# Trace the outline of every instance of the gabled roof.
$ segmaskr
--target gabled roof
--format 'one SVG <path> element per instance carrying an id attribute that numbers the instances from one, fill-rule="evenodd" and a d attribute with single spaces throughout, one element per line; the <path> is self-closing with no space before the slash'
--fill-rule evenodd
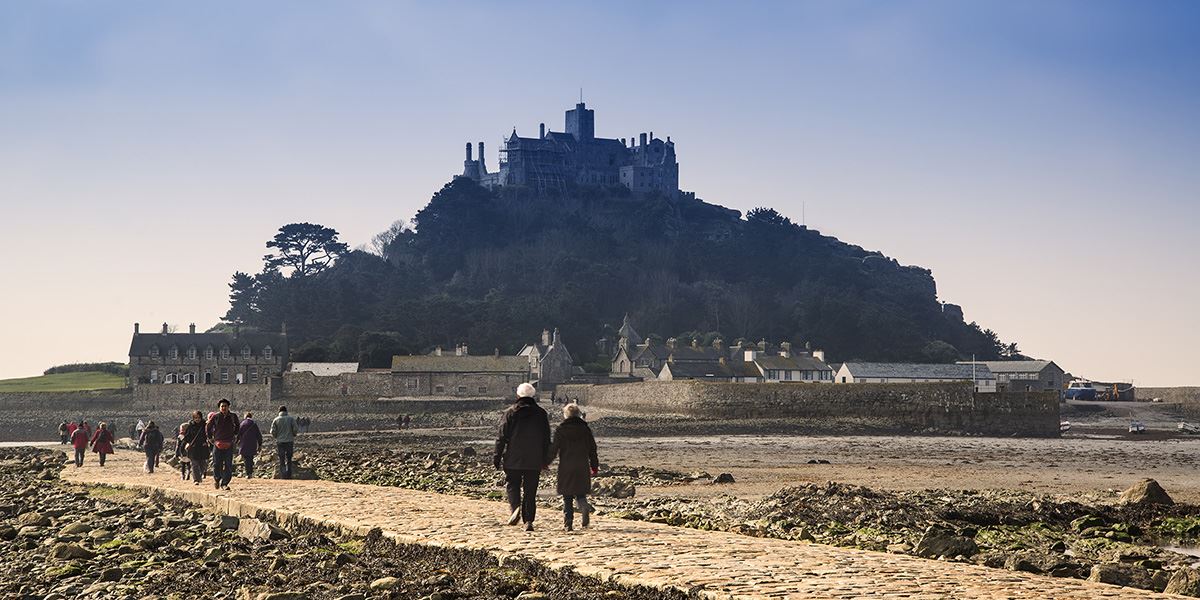
<path id="1" fill-rule="evenodd" d="M 666 360 L 670 355 L 671 351 L 665 344 L 659 343 L 646 343 L 639 347 L 634 352 L 633 360 L 640 360 L 644 354 L 659 360 Z"/>
<path id="2" fill-rule="evenodd" d="M 440 373 L 510 373 L 523 375 L 528 373 L 528 359 L 520 356 L 445 356 L 428 355 L 406 356 L 397 355 L 393 357 L 391 372 L 398 373 L 435 372 Z"/>
<path id="3" fill-rule="evenodd" d="M 825 371 L 832 371 L 832 369 L 825 363 L 809 356 L 792 356 L 788 357 L 778 356 L 768 356 L 758 355 L 754 361 L 761 369 L 782 370 Z"/>
<path id="4" fill-rule="evenodd" d="M 1053 361 L 1043 360 L 1026 360 L 1022 361 L 976 361 L 975 364 L 986 366 L 993 373 L 1039 373 L 1049 365 L 1054 364 Z M 961 361 L 957 364 L 964 365 L 970 365 L 972 361 Z"/>
<path id="5" fill-rule="evenodd" d="M 346 373 L 356 373 L 359 369 L 358 363 L 307 362 L 301 362 L 290 364 L 289 372 L 309 372 L 317 376 L 334 376 Z"/>
<path id="6" fill-rule="evenodd" d="M 725 352 L 709 346 L 698 347 L 678 345 L 673 351 L 668 347 L 669 356 L 677 362 L 716 361 L 726 356 Z"/>
<path id="7" fill-rule="evenodd" d="M 278 353 L 283 353 L 287 346 L 287 336 L 282 334 L 254 332 L 243 332 L 237 335 L 230 333 L 138 333 L 133 335 L 129 352 L 129 356 L 149 356 L 152 347 L 157 346 L 160 352 L 165 353 L 171 346 L 176 346 L 183 352 L 193 345 L 200 352 L 210 345 L 216 350 L 228 345 L 231 353 L 238 354 L 244 346 L 249 345 L 252 353 L 259 353 L 268 346 Z"/>
<path id="8" fill-rule="evenodd" d="M 881 378 L 923 379 L 942 379 L 983 380 L 995 378 L 986 365 L 977 365 L 973 372 L 972 365 L 954 364 L 885 363 L 846 362 L 843 366 L 848 369 L 852 377 Z"/>
<path id="9" fill-rule="evenodd" d="M 729 378 L 734 375 L 733 371 L 728 365 L 724 365 L 719 362 L 714 361 L 710 362 L 697 362 L 673 363 L 669 362 L 662 368 L 669 369 L 673 378 L 714 379 Z"/>

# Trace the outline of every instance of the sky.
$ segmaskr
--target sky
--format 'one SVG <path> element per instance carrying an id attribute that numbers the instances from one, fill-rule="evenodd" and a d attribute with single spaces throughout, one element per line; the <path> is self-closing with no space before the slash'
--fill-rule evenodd
<path id="1" fill-rule="evenodd" d="M 968 318 L 1079 376 L 1149 385 L 1200 385 L 1200 240 L 1200 4 L 1182 1 L 930 2 L 437 2 L 27 2 L 0 0 L 0 236 L 10 251 L 0 262 L 1 378 L 35 375 L 54 364 L 125 359 L 133 324 L 211 327 L 227 309 L 227 285 L 234 270 L 258 272 L 266 241 L 285 223 L 307 221 L 334 227 L 352 247 L 418 210 L 462 167 L 463 143 L 484 141 L 494 169 L 500 138 L 513 130 L 532 136 L 541 122 L 556 131 L 581 94 L 596 114 L 597 136 L 621 138 L 649 131 L 676 142 L 681 185 L 705 200 L 742 210 L 768 205 L 829 235 L 933 270 L 941 300 L 962 305 Z"/>

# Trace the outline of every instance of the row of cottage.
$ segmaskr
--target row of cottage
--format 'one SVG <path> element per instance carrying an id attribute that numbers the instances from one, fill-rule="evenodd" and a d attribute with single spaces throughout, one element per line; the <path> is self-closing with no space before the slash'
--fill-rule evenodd
<path id="1" fill-rule="evenodd" d="M 472 355 L 464 343 L 452 351 L 437 348 L 425 355 L 395 356 L 389 369 L 360 369 L 357 363 L 289 363 L 287 333 L 233 332 L 196 333 L 193 325 L 186 334 L 171 332 L 165 323 L 160 333 L 141 333 L 136 323 L 130 350 L 130 379 L 135 384 L 263 384 L 281 376 L 284 382 L 313 380 L 344 383 L 325 387 L 343 395 L 359 394 L 365 377 L 375 382 L 371 390 L 385 390 L 388 395 L 419 397 L 497 397 L 510 395 L 518 384 L 531 380 L 548 392 L 565 382 L 613 383 L 650 380 L 670 381 L 693 380 L 739 383 L 789 383 L 840 384 L 971 381 L 978 392 L 1063 390 L 1066 374 L 1052 361 L 988 361 L 941 364 L 846 362 L 831 367 L 822 351 L 807 348 L 797 352 L 788 342 L 726 345 L 720 338 L 708 346 L 692 341 L 642 339 L 625 317 L 607 375 L 584 374 L 556 330 L 544 330 L 540 339 L 526 346 L 516 355 Z"/>

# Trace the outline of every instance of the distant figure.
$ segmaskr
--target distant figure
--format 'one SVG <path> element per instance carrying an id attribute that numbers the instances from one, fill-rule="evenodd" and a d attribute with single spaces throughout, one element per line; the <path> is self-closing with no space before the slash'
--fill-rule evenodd
<path id="1" fill-rule="evenodd" d="M 292 477 L 294 442 L 298 430 L 295 418 L 288 414 L 286 406 L 280 406 L 278 416 L 271 422 L 270 433 L 276 442 L 278 459 L 278 474 L 280 478 L 288 479 Z"/>
<path id="2" fill-rule="evenodd" d="M 551 436 L 547 413 L 537 404 L 535 387 L 528 383 L 522 383 L 517 390 L 518 400 L 504 412 L 500 425 L 494 455 L 494 465 L 496 469 L 503 469 L 505 473 L 507 498 L 512 513 L 508 521 L 508 525 L 516 525 L 519 521 L 524 521 L 526 531 L 533 531 L 533 523 L 536 512 L 536 497 L 540 471 L 549 464 Z"/>
<path id="3" fill-rule="evenodd" d="M 68 422 L 64 420 L 59 426 L 58 430 L 60 437 L 60 444 L 64 445 L 68 443 L 70 434 Z"/>
<path id="4" fill-rule="evenodd" d="M 396 418 L 396 422 L 398 430 L 400 430 L 404 428 L 404 416 L 399 414 Z"/>
<path id="5" fill-rule="evenodd" d="M 142 448 L 146 456 L 145 472 L 152 474 L 156 466 L 158 466 L 159 457 L 162 451 L 164 443 L 164 438 L 162 433 L 158 428 L 154 421 L 150 421 L 143 429 L 138 441 L 138 445 Z"/>
<path id="6" fill-rule="evenodd" d="M 411 429 L 412 420 L 411 415 L 405 414 L 403 418 L 403 424 L 405 429 Z"/>
<path id="7" fill-rule="evenodd" d="M 141 438 L 142 440 L 142 435 L 146 428 L 145 422 L 140 418 L 133 429 L 133 433 L 132 438 L 137 441 L 137 445 L 138 449 L 142 449 Z"/>
<path id="8" fill-rule="evenodd" d="M 99 455 L 99 464 L 104 467 L 105 463 L 106 455 L 113 453 L 113 445 L 114 439 L 112 433 L 108 429 L 106 423 L 101 422 L 98 428 L 95 432 L 91 440 L 91 446 L 93 451 Z"/>
<path id="9" fill-rule="evenodd" d="M 559 461 L 557 475 L 557 493 L 563 497 L 564 527 L 566 531 L 573 531 L 573 503 L 578 506 L 581 517 L 581 526 L 585 528 L 589 527 L 591 508 L 586 500 L 591 488 L 591 477 L 597 473 L 599 466 L 596 443 L 592 432 L 583 417 L 579 404 L 572 403 L 564 405 L 563 412 L 564 420 L 556 427 L 550 449 L 547 465 L 557 457 Z"/>
<path id="10" fill-rule="evenodd" d="M 254 468 L 254 460 L 256 455 L 262 447 L 263 439 L 260 429 L 254 420 L 252 411 L 244 414 L 244 419 L 240 424 L 238 437 L 239 443 L 239 453 L 243 462 L 247 479 L 253 478 Z"/>
<path id="11" fill-rule="evenodd" d="M 74 450 L 74 459 L 76 467 L 81 467 L 83 463 L 84 455 L 90 441 L 86 431 L 83 427 L 77 425 L 72 432 L 71 436 L 71 440 Z"/>
<path id="12" fill-rule="evenodd" d="M 230 482 L 233 476 L 233 456 L 239 430 L 239 423 L 235 415 L 230 412 L 230 403 L 228 399 L 222 398 L 218 403 L 218 410 L 207 422 L 206 433 L 212 444 L 214 487 L 220 489 L 228 490 Z"/>
<path id="13" fill-rule="evenodd" d="M 176 433 L 176 447 L 175 456 L 181 471 L 181 477 L 184 482 L 190 479 L 190 460 L 185 449 L 184 436 L 190 421 L 185 421 L 178 426 Z"/>
<path id="14" fill-rule="evenodd" d="M 84 430 L 89 440 L 90 440 L 93 434 L 93 430 L 86 420 L 82 420 L 80 423 L 80 427 Z"/>
<path id="15" fill-rule="evenodd" d="M 209 457 L 210 449 L 208 442 L 204 414 L 200 411 L 194 411 L 191 420 L 184 429 L 182 443 L 191 468 L 191 473 L 194 485 L 199 485 L 202 481 L 207 468 L 207 461 Z"/>

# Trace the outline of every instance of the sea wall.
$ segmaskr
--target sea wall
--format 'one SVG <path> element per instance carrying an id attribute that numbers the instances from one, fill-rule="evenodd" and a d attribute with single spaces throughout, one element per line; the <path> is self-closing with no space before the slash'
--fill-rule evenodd
<path id="1" fill-rule="evenodd" d="M 835 425 L 838 430 L 855 429 L 874 432 L 969 434 L 1041 437 L 1053 437 L 1059 434 L 1059 402 L 1054 392 L 1021 392 L 974 394 L 970 383 L 849 384 L 845 385 L 764 383 L 760 384 L 687 381 L 669 382 L 654 381 L 612 385 L 565 385 L 559 387 L 559 395 L 578 399 L 582 405 L 643 415 L 671 414 L 713 420 L 776 419 Z"/>

